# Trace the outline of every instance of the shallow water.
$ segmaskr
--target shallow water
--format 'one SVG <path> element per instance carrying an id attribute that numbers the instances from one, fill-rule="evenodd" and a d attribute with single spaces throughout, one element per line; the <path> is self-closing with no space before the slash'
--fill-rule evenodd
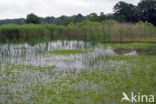
<path id="1" fill-rule="evenodd" d="M 93 44 L 84 42 L 82 41 L 54 41 L 47 43 L 43 43 L 37 44 L 32 46 L 26 43 L 22 44 L 5 44 L 0 46 L 0 62 L 5 63 L 7 62 L 19 64 L 31 64 L 36 66 L 41 65 L 41 66 L 48 65 L 56 65 L 56 69 L 59 70 L 77 69 L 92 68 L 91 63 L 93 64 L 94 60 L 98 57 L 100 57 L 112 55 L 118 55 L 114 48 L 110 47 L 98 47 L 100 48 L 94 47 L 94 45 Z M 93 50 L 93 51 L 85 53 L 86 54 L 76 54 L 60 55 L 52 54 L 48 53 L 48 51 L 59 50 L 68 50 L 71 49 L 88 49 Z M 137 55 L 137 52 L 133 50 L 131 51 L 123 54 L 128 55 Z"/>
<path id="2" fill-rule="evenodd" d="M 37 86 L 39 86 L 38 90 L 40 90 L 40 85 L 44 85 L 62 80 L 62 78 L 70 76 L 73 78 L 77 76 L 77 72 L 81 69 L 88 69 L 94 71 L 94 69 L 99 68 L 105 68 L 109 70 L 116 66 L 117 69 L 120 69 L 120 65 L 118 68 L 118 64 L 125 64 L 125 62 L 124 61 L 102 60 L 95 60 L 98 58 L 105 56 L 116 56 L 120 54 L 121 55 L 120 53 L 116 52 L 115 48 L 111 47 L 97 47 L 92 44 L 93 43 L 88 43 L 81 41 L 51 41 L 53 42 L 45 43 L 41 43 L 34 45 L 30 45 L 26 43 L 22 44 L 6 44 L 0 45 L 0 62 L 2 63 L 0 73 L 1 73 L 0 78 L 0 100 L 3 104 L 7 102 L 8 104 L 25 102 L 28 103 L 33 103 L 33 101 L 31 97 L 37 93 L 34 89 Z M 16 67 L 6 66 L 12 68 L 5 70 L 5 65 L 7 65 L 7 63 L 17 64 L 31 65 L 29 64 L 36 66 L 40 65 L 41 66 L 51 66 L 55 65 L 56 67 L 55 69 L 42 71 L 38 70 L 20 70 Z M 97 90 L 99 86 L 98 85 L 91 82 L 81 82 L 70 85 L 67 80 L 67 83 L 65 83 L 59 86 L 59 87 L 63 89 L 63 86 L 66 85 L 70 88 L 79 89 L 81 89 L 82 93 L 87 89 L 89 90 L 89 88 Z M 49 53 L 49 51 L 58 50 L 70 50 L 68 49 L 73 50 L 71 49 L 75 49 L 92 50 L 85 53 L 71 54 L 61 55 L 63 54 L 53 54 Z M 128 51 L 124 52 L 126 53 L 122 53 L 122 55 L 137 55 L 137 54 L 136 50 L 132 50 Z"/>

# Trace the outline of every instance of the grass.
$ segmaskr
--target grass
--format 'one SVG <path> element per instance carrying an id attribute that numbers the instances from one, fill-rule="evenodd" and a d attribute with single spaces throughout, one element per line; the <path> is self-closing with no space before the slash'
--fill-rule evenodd
<path id="1" fill-rule="evenodd" d="M 11 103 L 26 104 L 30 102 L 36 104 L 40 103 L 49 104 L 115 104 L 121 104 L 122 92 L 126 92 L 129 96 L 132 91 L 136 94 L 139 92 L 142 94 L 150 95 L 151 94 L 156 95 L 156 81 L 155 76 L 156 72 L 155 70 L 156 66 L 155 61 L 156 63 L 156 56 L 136 56 L 138 57 L 130 56 L 115 56 L 115 58 L 111 57 L 106 58 L 116 61 L 123 60 L 125 64 L 120 63 L 104 65 L 103 68 L 97 68 L 93 70 L 87 69 L 82 70 L 75 73 L 75 74 L 64 71 L 59 72 L 51 74 L 51 72 L 45 73 L 47 72 L 42 72 L 42 74 L 38 74 L 34 76 L 25 74 L 24 75 L 13 70 L 20 69 L 20 66 L 12 66 L 5 65 L 5 70 L 3 73 L 3 69 L 1 66 L 1 72 L 0 76 L 6 75 L 6 77 L 2 79 L 0 83 L 1 87 L 5 87 L 7 88 L 0 93 L 9 95 L 5 102 L 13 101 Z M 19 79 L 23 79 L 24 77 L 24 81 L 20 82 L 25 86 L 22 92 L 20 87 L 13 92 L 9 89 L 9 85 L 13 87 L 19 84 Z M 31 95 L 29 100 L 21 100 L 25 94 L 29 93 L 30 90 L 33 94 Z M 10 70 L 9 76 L 4 72 Z M 31 79 L 30 84 L 24 82 Z M 30 69 L 29 67 L 25 67 L 25 71 Z M 129 102 L 123 102 L 123 104 L 127 104 Z M 16 102 L 15 99 L 19 99 Z M 141 104 L 146 104 L 145 102 Z M 48 78 L 45 80 L 43 79 Z M 106 59 L 101 59 L 104 60 Z"/>
<path id="2" fill-rule="evenodd" d="M 118 61 L 123 60 L 123 61 L 127 60 L 131 60 L 137 58 L 135 57 L 140 57 L 138 56 L 107 56 L 103 57 L 99 57 L 95 59 L 98 60 L 114 60 Z"/>
<path id="3" fill-rule="evenodd" d="M 75 36 L 79 36 L 87 34 L 86 39 L 86 40 L 90 41 L 99 42 L 116 42 L 135 41 L 146 41 L 148 38 L 148 41 L 154 41 L 152 40 L 156 38 L 156 31 L 155 27 L 151 24 L 146 22 L 147 23 L 140 22 L 136 24 L 120 23 L 115 22 L 117 21 L 103 21 L 102 23 L 86 21 L 83 21 L 83 22 L 76 24 L 70 24 L 67 28 L 67 34 L 72 36 L 75 32 L 76 33 Z"/>
<path id="4" fill-rule="evenodd" d="M 59 56 L 59 54 L 63 55 L 74 54 L 82 54 L 90 51 L 82 50 L 75 49 L 77 50 L 59 50 L 49 51 L 50 54 L 58 54 Z"/>
<path id="5" fill-rule="evenodd" d="M 62 31 L 62 27 L 60 26 L 58 26 L 50 24 L 41 24 L 37 25 L 31 24 L 18 25 L 12 24 L 7 24 L 9 25 L 4 25 L 0 26 L 0 41 L 4 43 L 6 42 L 13 41 L 19 41 L 23 40 L 21 41 L 36 39 L 36 38 L 49 37 L 49 38 L 53 36 L 55 35 L 53 34 L 57 35 L 57 32 Z"/>
<path id="6" fill-rule="evenodd" d="M 120 54 L 121 53 L 130 52 L 136 50 L 137 53 L 143 55 L 156 55 L 156 44 L 154 43 L 106 43 L 102 44 L 99 44 L 96 46 L 101 47 L 116 47 L 115 50 L 115 52 Z"/>
<path id="7" fill-rule="evenodd" d="M 31 48 L 23 47 L 19 47 L 14 49 L 20 50 L 24 50 L 29 49 Z"/>
<path id="8" fill-rule="evenodd" d="M 56 66 L 43 66 L 37 65 L 39 66 L 29 65 L 19 64 L 15 64 L 7 63 L 6 66 L 8 67 L 12 67 L 12 69 L 17 68 L 20 70 L 25 70 L 26 69 L 33 70 L 42 71 L 47 70 L 51 70 L 56 68 Z"/>
<path id="9" fill-rule="evenodd" d="M 87 41 L 98 42 L 122 42 L 131 41 L 152 42 L 156 42 L 155 40 L 156 38 L 156 27 L 151 24 L 146 22 L 147 23 L 140 22 L 136 24 L 120 23 L 115 22 L 117 21 L 104 21 L 100 23 L 98 22 L 92 22 L 85 20 L 87 21 L 80 22 L 82 23 L 71 24 L 66 27 L 64 26 L 59 26 L 51 24 L 43 24 L 35 25 L 31 24 L 17 25 L 12 24 L 0 26 L 0 40 L 1 44 L 2 42 L 4 43 L 15 40 L 19 41 L 20 40 L 32 40 L 30 39 L 41 37 L 41 39 L 46 36 L 54 40 L 55 39 L 74 39 L 78 40 L 78 39 Z"/>
<path id="10" fill-rule="evenodd" d="M 148 43 L 106 43 L 102 44 L 99 44 L 99 46 L 104 46 L 108 47 L 109 46 L 116 47 L 129 48 L 144 48 L 144 49 L 152 47 L 156 47 L 156 44 Z"/>
<path id="11" fill-rule="evenodd" d="M 105 68 L 101 69 L 95 69 L 94 71 L 88 70 L 84 70 L 79 73 L 78 74 L 75 78 L 68 76 L 64 77 L 61 81 L 47 84 L 42 86 L 42 90 L 41 90 L 37 93 L 42 96 L 36 96 L 35 95 L 34 100 L 37 102 L 44 102 L 53 104 L 57 103 L 58 104 L 70 104 L 74 103 L 81 104 L 97 104 L 95 103 L 104 104 L 113 104 L 111 103 L 121 104 L 122 92 L 126 92 L 129 95 L 132 90 L 136 95 L 139 91 L 141 94 L 147 94 L 147 95 L 151 94 L 155 95 L 156 94 L 155 89 L 156 91 L 155 85 L 156 87 L 156 80 L 154 79 L 155 75 L 155 69 L 156 65 L 153 63 L 156 62 L 156 57 L 154 56 L 149 57 L 145 56 L 140 56 L 136 58 L 132 56 L 133 57 L 129 60 L 123 59 L 127 61 L 126 65 L 124 64 L 119 64 L 118 67 L 111 66 L 110 69 Z M 42 95 L 46 92 L 47 93 L 46 97 Z M 76 87 L 80 85 L 82 86 L 80 87 Z M 126 102 L 122 104 L 127 104 L 127 102 Z M 57 86 L 61 86 L 62 87 L 57 87 Z M 145 104 L 147 103 L 143 103 L 141 104 Z M 92 87 L 95 86 L 97 87 Z"/>

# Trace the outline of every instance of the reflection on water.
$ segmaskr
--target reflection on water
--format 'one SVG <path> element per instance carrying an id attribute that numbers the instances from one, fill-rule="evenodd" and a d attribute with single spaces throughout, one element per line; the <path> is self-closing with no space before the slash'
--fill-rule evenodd
<path id="1" fill-rule="evenodd" d="M 0 61 L 4 63 L 8 62 L 20 64 L 30 64 L 38 66 L 39 65 L 56 65 L 56 68 L 61 70 L 68 69 L 80 69 L 92 67 L 90 64 L 96 57 L 101 57 L 107 55 L 116 55 L 116 54 L 113 49 L 114 48 L 109 47 L 105 48 L 94 48 L 94 47 L 91 43 L 87 43 L 82 41 L 52 41 L 54 42 L 35 44 L 37 45 L 32 46 L 26 43 L 24 44 L 9 44 L 1 45 L 0 50 Z M 48 51 L 57 50 L 65 50 L 68 49 L 91 49 L 94 51 L 88 52 L 85 54 L 77 54 L 61 55 L 49 54 Z"/>

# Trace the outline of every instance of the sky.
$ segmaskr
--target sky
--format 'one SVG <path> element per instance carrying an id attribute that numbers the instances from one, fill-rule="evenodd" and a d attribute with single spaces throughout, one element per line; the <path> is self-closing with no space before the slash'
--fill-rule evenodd
<path id="1" fill-rule="evenodd" d="M 71 16 L 80 13 L 83 15 L 87 15 L 94 12 L 98 14 L 101 12 L 108 13 L 112 13 L 114 5 L 121 0 L 7 0 L 4 0 L 0 1 L 0 10 L 1 16 L 0 14 L 0 19 L 5 19 L 22 18 L 26 18 L 26 15 L 30 13 L 33 13 L 41 17 L 51 16 L 58 17 L 62 15 Z M 122 0 L 123 1 L 137 5 L 137 3 L 141 0 Z"/>

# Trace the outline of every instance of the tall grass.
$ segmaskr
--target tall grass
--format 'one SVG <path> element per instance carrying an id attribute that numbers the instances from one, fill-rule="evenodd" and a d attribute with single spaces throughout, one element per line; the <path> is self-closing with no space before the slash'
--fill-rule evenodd
<path id="1" fill-rule="evenodd" d="M 119 23 L 115 21 L 103 21 L 102 23 L 94 22 L 85 21 L 85 22 L 80 23 L 76 24 L 72 24 L 67 27 L 69 32 L 74 31 L 76 31 L 71 33 L 80 33 L 79 36 L 83 31 L 83 35 L 87 35 L 87 40 L 105 42 L 112 41 L 145 41 L 149 40 L 152 41 L 156 40 L 156 26 L 155 28 L 152 24 L 145 22 L 147 23 L 140 22 L 136 24 L 124 23 Z M 69 35 L 75 35 L 73 34 L 69 33 L 71 34 Z"/>
<path id="2" fill-rule="evenodd" d="M 52 25 L 51 23 L 51 25 L 47 24 L 41 24 L 37 25 L 31 24 L 20 25 L 11 24 L 7 25 L 4 25 L 0 26 L 0 41 L 9 40 L 14 40 L 23 39 L 23 40 L 25 39 L 26 40 L 38 37 L 48 36 L 52 36 L 58 32 L 60 32 L 60 29 L 62 29 L 61 26 Z"/>
<path id="3" fill-rule="evenodd" d="M 0 41 L 17 39 L 26 39 L 26 40 L 38 37 L 49 36 L 53 39 L 83 39 L 89 41 L 107 42 L 122 41 L 155 41 L 156 39 L 156 26 L 155 28 L 152 24 L 145 22 L 147 23 L 140 22 L 136 24 L 124 23 L 119 23 L 115 21 L 104 21 L 100 23 L 98 22 L 91 22 L 86 20 L 80 23 L 73 24 L 69 24 L 67 27 L 63 26 L 59 26 L 51 24 L 46 24 L 32 25 L 34 24 L 17 25 L 13 24 L 5 25 L 0 26 Z"/>

